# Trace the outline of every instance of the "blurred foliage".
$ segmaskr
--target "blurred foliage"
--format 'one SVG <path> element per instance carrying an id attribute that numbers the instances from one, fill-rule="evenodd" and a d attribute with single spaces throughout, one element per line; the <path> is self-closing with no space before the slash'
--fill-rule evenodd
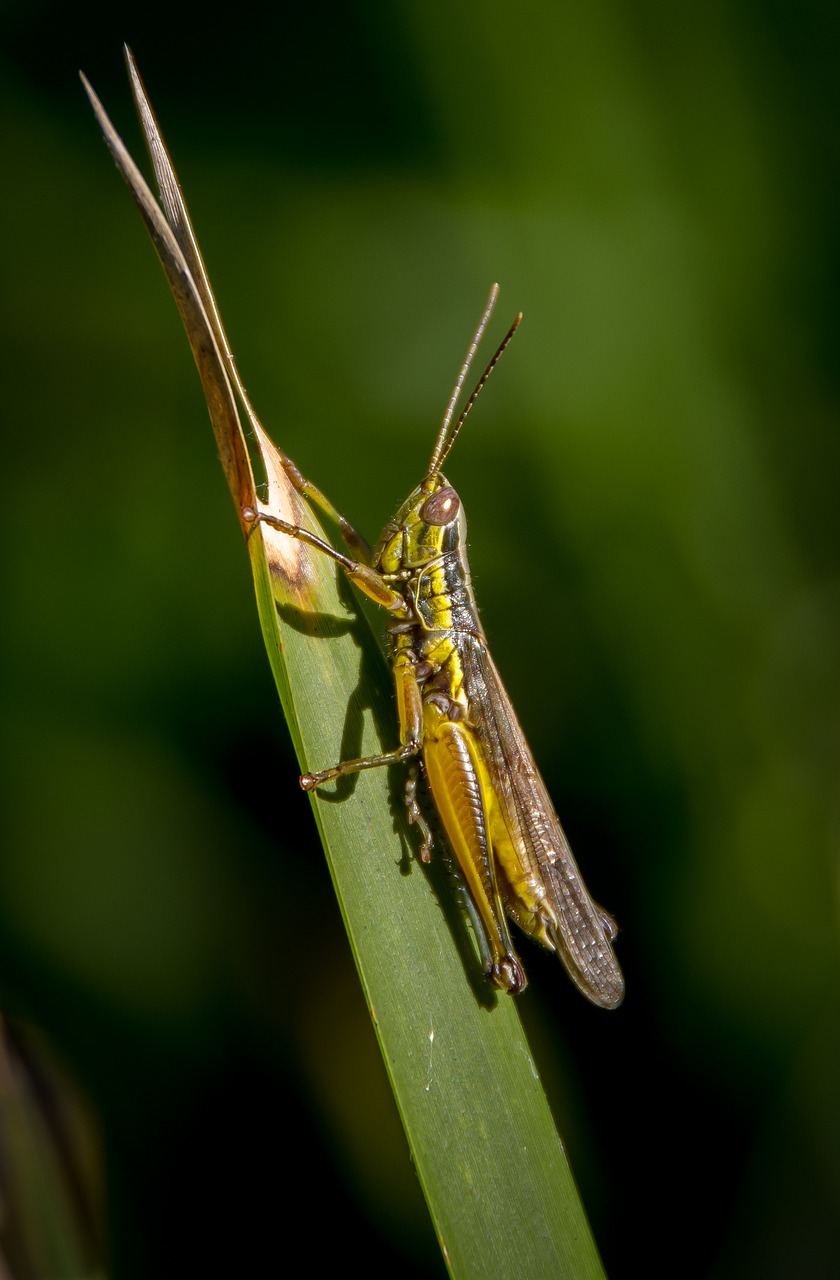
<path id="1" fill-rule="evenodd" d="M 629 998 L 612 1019 L 584 1006 L 549 958 L 529 949 L 523 1009 L 610 1275 L 824 1277 L 840 1271 L 838 920 L 840 617 L 836 490 L 840 450 L 837 10 L 825 2 L 713 4 L 691 12 L 661 3 L 409 5 L 357 0 L 311 10 L 236 9 L 223 31 L 197 8 L 6 5 L 0 38 L 0 100 L 6 177 L 0 257 L 3 388 L 2 858 L 0 862 L 0 1003 L 59 1043 L 102 1117 L 114 1277 L 278 1267 L 290 1228 L 327 1264 L 361 1258 L 369 1275 L 440 1275 L 441 1266 L 411 1170 L 277 707 L 240 544 L 178 316 L 75 78 L 83 66 L 132 149 L 139 149 L 119 46 L 131 42 L 174 155 L 245 380 L 269 431 L 371 537 L 420 475 L 468 332 L 492 278 L 526 322 L 447 467 L 469 511 L 476 585 L 493 648 L 593 891 L 618 915 Z M 526 633 L 508 608 L 513 593 L 534 606 Z"/>
<path id="2" fill-rule="evenodd" d="M 79 1280 L 102 1280 L 104 1259 L 102 1164 L 96 1123 L 83 1096 L 40 1036 L 31 1028 L 18 1028 L 15 1034 L 0 1024 L 0 1275 L 18 1280 L 37 1280 L 42 1276 L 72 1276 Z"/>

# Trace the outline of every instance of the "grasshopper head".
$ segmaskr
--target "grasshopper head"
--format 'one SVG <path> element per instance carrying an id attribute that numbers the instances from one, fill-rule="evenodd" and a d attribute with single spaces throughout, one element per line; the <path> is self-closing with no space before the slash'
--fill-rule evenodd
<path id="1" fill-rule="evenodd" d="M 459 495 L 443 476 L 439 473 L 429 477 L 412 492 L 383 531 L 374 553 L 374 561 L 384 573 L 396 573 L 403 569 L 415 569 L 443 555 L 457 553 L 466 542 L 466 519 Z"/>

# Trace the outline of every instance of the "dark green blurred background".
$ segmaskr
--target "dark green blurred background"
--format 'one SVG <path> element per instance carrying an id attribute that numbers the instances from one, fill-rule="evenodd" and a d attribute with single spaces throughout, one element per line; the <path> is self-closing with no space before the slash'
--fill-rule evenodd
<path id="1" fill-rule="evenodd" d="M 518 3 L 233 6 L 225 15 L 155 2 L 141 6 L 5 5 L 0 31 L 3 426 L 3 850 L 0 865 L 0 1001 L 7 1015 L 45 1030 L 95 1105 L 104 1136 L 114 1277 L 281 1274 L 293 1243 L 315 1270 L 356 1265 L 372 1276 L 441 1274 L 263 654 L 248 570 L 189 351 L 143 227 L 102 143 L 75 74 L 82 66 L 137 157 L 141 155 L 120 48 L 131 43 L 179 170 L 241 370 L 270 432 L 370 537 L 420 477 L 457 366 L 492 279 L 503 285 L 496 335 L 520 307 L 526 322 L 447 466 L 469 512 L 476 585 L 494 650 L 594 893 L 618 916 L 629 996 L 615 1017 L 588 1008 L 548 956 L 523 953 L 532 985 L 521 1004 L 610 1277 L 830 1277 L 840 1273 L 840 1153 L 838 527 L 840 10 L 832 3 Z"/>

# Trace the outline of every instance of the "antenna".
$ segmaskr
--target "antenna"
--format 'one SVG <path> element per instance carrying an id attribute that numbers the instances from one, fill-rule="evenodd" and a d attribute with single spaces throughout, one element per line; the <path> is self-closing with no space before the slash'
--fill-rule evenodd
<path id="1" fill-rule="evenodd" d="M 495 282 L 492 287 L 481 319 L 469 348 L 463 365 L 449 401 L 437 439 L 429 468 L 428 479 L 435 477 L 439 472 L 472 407 L 522 320 L 522 312 L 518 314 L 475 387 L 454 426 L 449 429 L 468 372 L 495 305 L 499 291 L 499 285 Z"/>

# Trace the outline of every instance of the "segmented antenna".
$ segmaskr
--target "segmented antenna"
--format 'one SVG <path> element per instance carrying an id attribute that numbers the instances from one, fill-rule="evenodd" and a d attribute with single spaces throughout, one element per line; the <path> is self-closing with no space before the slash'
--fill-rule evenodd
<path id="1" fill-rule="evenodd" d="M 449 428 L 468 372 L 495 305 L 499 291 L 498 283 L 493 283 L 485 309 L 470 346 L 447 407 L 431 460 L 427 479 L 431 479 L 438 474 L 471 409 L 505 349 L 511 340 L 522 319 L 522 312 L 518 314 L 475 387 L 450 433 Z"/>

